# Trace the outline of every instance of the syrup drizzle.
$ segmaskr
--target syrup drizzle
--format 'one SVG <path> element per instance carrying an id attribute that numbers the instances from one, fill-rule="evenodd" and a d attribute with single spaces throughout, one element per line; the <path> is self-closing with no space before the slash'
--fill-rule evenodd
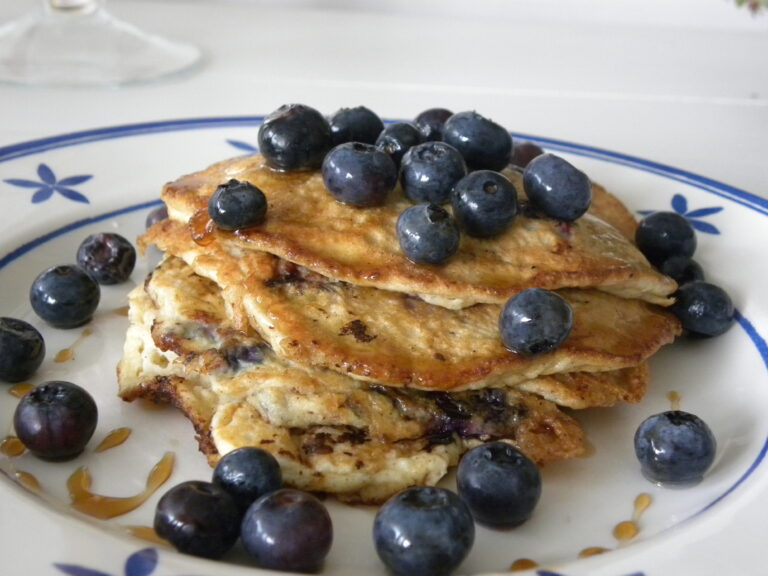
<path id="1" fill-rule="evenodd" d="M 169 546 L 169 542 L 158 535 L 152 527 L 146 526 L 126 526 L 125 528 L 128 533 L 137 538 L 156 544 Z"/>
<path id="2" fill-rule="evenodd" d="M 155 491 L 167 481 L 173 469 L 174 461 L 173 453 L 168 452 L 163 457 L 153 468 L 148 475 L 145 490 L 131 497 L 113 497 L 105 496 L 94 493 L 90 490 L 92 478 L 86 467 L 80 467 L 71 475 L 67 482 L 67 486 L 70 494 L 72 507 L 81 512 L 99 519 L 108 519 L 125 514 L 135 509 L 145 502 Z"/>
<path id="3" fill-rule="evenodd" d="M 539 566 L 536 562 L 530 559 L 526 558 L 519 558 L 512 562 L 509 569 L 511 572 L 527 570 L 535 568 Z"/>
<path id="4" fill-rule="evenodd" d="M 19 438 L 10 434 L 4 438 L 0 443 L 0 453 L 6 456 L 11 457 L 19 456 L 25 452 L 26 448 Z"/>
<path id="5" fill-rule="evenodd" d="M 31 492 L 40 493 L 42 492 L 42 488 L 39 482 L 36 477 L 29 473 L 21 470 L 16 470 L 13 474 L 15 480 L 23 487 Z"/>
<path id="6" fill-rule="evenodd" d="M 633 514 L 631 520 L 619 522 L 613 529 L 613 535 L 619 543 L 619 545 L 623 545 L 627 543 L 638 535 L 640 531 L 639 522 L 643 514 L 650 506 L 652 502 L 651 496 L 646 493 L 642 493 L 635 497 Z"/>
<path id="7" fill-rule="evenodd" d="M 126 317 L 129 315 L 129 306 L 125 306 L 119 307 L 115 309 L 113 311 L 115 315 Z"/>
<path id="8" fill-rule="evenodd" d="M 132 433 L 132 429 L 125 427 L 121 427 L 110 432 L 99 444 L 95 449 L 96 454 L 118 446 L 124 443 Z"/>
<path id="9" fill-rule="evenodd" d="M 189 220 L 189 227 L 193 241 L 201 246 L 208 246 L 214 239 L 215 225 L 213 221 L 210 217 L 206 209 L 200 209 Z"/>
<path id="10" fill-rule="evenodd" d="M 681 397 L 679 393 L 675 391 L 671 391 L 667 394 L 667 398 L 670 402 L 670 406 L 671 410 L 680 410 L 680 405 Z"/>
<path id="11" fill-rule="evenodd" d="M 87 337 L 93 334 L 93 330 L 86 328 L 78 339 L 68 348 L 63 349 L 58 352 L 57 353 L 54 358 L 54 362 L 59 363 L 63 363 L 73 359 L 75 351 Z"/>
<path id="12" fill-rule="evenodd" d="M 588 547 L 579 552 L 578 558 L 585 558 L 598 555 L 609 551 L 609 549 L 603 547 L 595 546 L 593 547 Z"/>
<path id="13" fill-rule="evenodd" d="M 30 383 L 21 383 L 12 386 L 8 389 L 8 393 L 13 396 L 17 398 L 21 398 L 31 391 L 35 387 Z"/>

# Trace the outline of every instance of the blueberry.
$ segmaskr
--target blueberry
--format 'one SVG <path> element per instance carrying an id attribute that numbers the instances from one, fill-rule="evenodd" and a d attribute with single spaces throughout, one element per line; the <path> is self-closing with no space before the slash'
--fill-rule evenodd
<path id="1" fill-rule="evenodd" d="M 96 280 L 81 268 L 73 265 L 60 265 L 45 270 L 33 281 L 30 291 L 30 301 L 33 309 L 37 315 L 51 325 L 57 328 L 72 328 L 80 326 L 90 321 L 99 304 L 100 298 L 100 288 Z"/>
<path id="2" fill-rule="evenodd" d="M 443 208 L 434 204 L 420 204 L 408 208 L 401 213 L 397 221 L 396 230 L 400 246 L 406 257 L 413 262 L 421 264 L 439 264 L 448 260 L 458 249 L 460 237 L 458 227 L 453 217 Z"/>
<path id="3" fill-rule="evenodd" d="M 249 182 L 230 179 L 227 183 L 219 185 L 208 201 L 208 214 L 219 229 L 232 230 L 257 226 L 264 221 L 267 210 L 267 199 L 261 190 Z"/>
<path id="4" fill-rule="evenodd" d="M 268 165 L 276 169 L 284 171 L 319 168 L 325 155 L 332 146 L 331 130 L 327 120 L 316 109 L 300 104 L 288 104 L 281 107 L 266 117 L 259 130 L 257 139 L 259 148 Z"/>
<path id="5" fill-rule="evenodd" d="M 169 489 L 159 500 L 156 507 L 154 519 L 154 528 L 159 537 L 169 541 L 178 551 L 187 554 L 212 559 L 220 558 L 235 544 L 239 535 L 241 512 L 231 495 L 218 485 L 209 482 L 197 481 L 185 481 Z"/>
<path id="6" fill-rule="evenodd" d="M 17 436 L 28 450 L 40 458 L 52 461 L 61 461 L 73 459 L 82 452 L 95 431 L 98 419 L 97 405 L 92 397 L 86 390 L 75 384 L 63 381 L 48 381 L 34 388 L 21 399 L 16 408 L 14 415 L 14 425 Z"/>
<path id="7" fill-rule="evenodd" d="M 252 446 L 246 446 L 234 450 L 222 456 L 215 468 L 213 474 L 213 482 L 219 485 L 231 494 L 243 511 L 257 499 L 263 495 L 281 488 L 282 484 L 282 474 L 279 464 L 273 455 L 266 451 Z"/>
<path id="8" fill-rule="evenodd" d="M 437 141 L 442 140 L 443 134 L 443 129 L 445 122 L 453 113 L 452 111 L 447 109 L 438 107 L 425 110 L 418 114 L 414 120 L 414 123 L 422 135 L 423 141 Z"/>
<path id="9" fill-rule="evenodd" d="M 331 519 L 324 505 L 315 497 L 308 493 L 293 489 L 282 489 L 265 495 L 251 505 L 244 516 L 241 527 L 241 540 L 244 548 L 255 560 L 259 567 L 277 570 L 304 572 L 312 572 L 318 570 L 333 544 L 333 528 Z"/>
<path id="10" fill-rule="evenodd" d="M 149 228 L 155 224 L 164 220 L 168 219 L 168 210 L 166 205 L 162 205 L 155 208 L 148 213 L 145 220 L 145 228 Z"/>
<path id="11" fill-rule="evenodd" d="M 89 235 L 80 245 L 76 254 L 77 264 L 91 275 L 101 285 L 112 285 L 122 283 L 128 280 L 134 268 L 136 261 L 136 251 L 132 243 L 119 234 L 107 232 Z"/>
<path id="12" fill-rule="evenodd" d="M 498 171 L 506 167 L 512 157 L 512 139 L 509 133 L 505 128 L 473 111 L 456 113 L 446 120 L 443 130 L 443 140 L 458 149 L 463 156 L 470 170 L 486 169 Z"/>
<path id="13" fill-rule="evenodd" d="M 705 279 L 704 271 L 700 264 L 691 258 L 680 256 L 673 256 L 662 263 L 659 267 L 660 272 L 670 277 L 676 281 L 679 287 L 689 282 L 703 280 Z"/>
<path id="14" fill-rule="evenodd" d="M 522 168 L 524 168 L 535 158 L 545 153 L 542 148 L 533 142 L 525 141 L 523 142 L 515 142 L 512 157 L 510 162 L 515 166 Z"/>
<path id="15" fill-rule="evenodd" d="M 531 204 L 549 217 L 564 221 L 573 221 L 583 215 L 588 209 L 592 200 L 592 189 L 590 180 L 586 175 L 561 157 L 550 154 L 542 154 L 530 161 L 523 173 L 523 184 L 525 192 Z"/>
<path id="16" fill-rule="evenodd" d="M 0 317 L 0 380 L 13 383 L 25 380 L 32 376 L 42 363 L 46 351 L 43 337 L 38 330 L 28 323 L 22 320 L 8 317 Z"/>
<path id="17" fill-rule="evenodd" d="M 452 196 L 453 212 L 461 228 L 470 236 L 483 238 L 495 236 L 509 228 L 517 213 L 518 204 L 517 197 L 517 191 L 512 182 L 499 172 L 484 170 L 469 173 L 455 185 Z"/>
<path id="18" fill-rule="evenodd" d="M 415 202 L 426 202 L 438 204 L 443 204 L 449 201 L 452 188 L 467 172 L 466 165 L 462 156 L 455 148 L 443 142 L 426 142 L 410 148 L 403 157 L 400 169 L 400 180 L 404 193 Z"/>
<path id="19" fill-rule="evenodd" d="M 492 442 L 474 448 L 465 454 L 460 461 L 457 472 L 457 486 L 459 495 L 467 505 L 478 523 L 498 527 L 513 527 L 521 524 L 530 518 L 539 500 L 541 493 L 541 478 L 537 466 L 526 456 L 516 448 L 505 442 Z"/>
<path id="20" fill-rule="evenodd" d="M 502 340 L 509 350 L 524 355 L 536 355 L 554 350 L 566 339 L 572 328 L 573 316 L 571 307 L 563 298 L 554 292 L 538 288 L 531 288 L 518 293 L 507 301 L 500 315 L 499 324 Z"/>
<path id="21" fill-rule="evenodd" d="M 381 150 L 389 155 L 395 163 L 398 168 L 404 155 L 411 147 L 412 147 L 422 142 L 421 134 L 413 124 L 405 122 L 397 122 L 389 125 L 385 127 L 376 140 L 375 145 Z"/>
<path id="22" fill-rule="evenodd" d="M 341 108 L 329 120 L 333 146 L 343 143 L 355 141 L 373 145 L 384 127 L 382 120 L 376 113 L 363 106 L 351 108 Z"/>
<path id="23" fill-rule="evenodd" d="M 398 576 L 445 576 L 451 573 L 467 556 L 474 542 L 475 528 L 471 513 L 465 503 L 455 494 L 442 488 L 421 486 L 407 489 L 389 499 L 380 509 L 375 518 L 373 528 L 373 540 L 378 555 L 388 569 Z"/>
<path id="24" fill-rule="evenodd" d="M 734 324 L 735 314 L 733 304 L 729 295 L 720 287 L 704 281 L 694 281 L 682 285 L 675 295 L 675 301 L 670 309 L 679 319 L 684 330 L 693 335 L 706 337 L 717 336 L 727 331 Z"/>
<path id="25" fill-rule="evenodd" d="M 358 207 L 367 207 L 381 205 L 397 182 L 397 168 L 389 155 L 370 144 L 351 142 L 339 145 L 330 151 L 323 162 L 321 171 L 325 187 L 338 201 Z"/>
<path id="26" fill-rule="evenodd" d="M 634 436 L 634 446 L 636 455 L 640 463 L 643 474 L 651 481 L 664 484 L 689 484 L 698 482 L 713 463 L 716 451 L 716 440 L 709 427 L 698 416 L 685 412 L 676 410 L 653 415 L 641 423 Z"/>
<path id="27" fill-rule="evenodd" d="M 665 261 L 672 257 L 678 257 L 689 258 L 693 256 L 697 245 L 697 240 L 694 229 L 686 218 L 678 213 L 662 211 L 653 213 L 643 218 L 636 229 L 635 238 L 636 245 L 639 249 L 653 265 L 660 266 Z"/>

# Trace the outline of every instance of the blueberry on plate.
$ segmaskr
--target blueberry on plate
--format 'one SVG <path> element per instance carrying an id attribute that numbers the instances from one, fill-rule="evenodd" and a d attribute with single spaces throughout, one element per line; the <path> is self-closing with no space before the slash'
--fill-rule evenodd
<path id="1" fill-rule="evenodd" d="M 518 207 L 517 192 L 512 182 L 499 172 L 484 170 L 479 170 L 470 173 L 459 181 L 454 187 L 451 200 L 454 214 L 461 228 L 470 236 L 484 238 L 493 237 L 507 230 L 516 216 Z"/>
<path id="2" fill-rule="evenodd" d="M 44 339 L 37 329 L 25 321 L 16 318 L 0 317 L 0 380 L 13 383 L 20 382 L 31 377 L 40 366 L 44 358 L 46 349 Z"/>
<path id="3" fill-rule="evenodd" d="M 406 196 L 415 202 L 425 202 L 437 204 L 443 204 L 448 202 L 454 185 L 465 176 L 467 169 L 463 158 L 457 150 L 446 143 L 433 141 L 419 144 L 409 149 L 402 158 L 400 170 L 400 182 Z"/>
<path id="4" fill-rule="evenodd" d="M 692 258 L 697 245 L 695 231 L 689 221 L 683 216 L 675 212 L 661 211 L 646 216 L 639 222 L 635 235 L 635 241 L 638 248 L 654 266 L 659 266 L 672 257 Z"/>
<path id="5" fill-rule="evenodd" d="M 708 425 L 697 416 L 683 411 L 673 410 L 651 416 L 641 423 L 634 436 L 634 449 L 644 475 L 653 482 L 672 485 L 691 484 L 700 481 L 714 461 L 716 450 L 716 440 Z"/>
<path id="6" fill-rule="evenodd" d="M 299 490 L 284 488 L 264 495 L 254 502 L 248 509 L 242 521 L 240 533 L 243 546 L 260 568 L 299 572 L 313 572 L 318 570 L 330 550 L 333 540 L 333 528 L 330 516 L 326 508 L 315 496 Z"/>
<path id="7" fill-rule="evenodd" d="M 208 214 L 217 227 L 224 230 L 234 230 L 256 226 L 264 221 L 267 210 L 267 201 L 263 192 L 258 188 L 249 182 L 230 179 L 226 184 L 219 185 L 208 201 Z"/>
<path id="8" fill-rule="evenodd" d="M 149 228 L 155 224 L 164 220 L 168 219 L 168 210 L 166 205 L 162 205 L 155 208 L 148 213 L 145 220 L 145 228 Z"/>
<path id="9" fill-rule="evenodd" d="M 129 279 L 136 262 L 136 251 L 133 245 L 124 237 L 116 233 L 107 232 L 88 235 L 83 241 L 78 248 L 76 255 L 77 264 L 95 278 L 100 285 L 112 285 L 122 283 Z"/>
<path id="10" fill-rule="evenodd" d="M 562 158 L 552 154 L 542 154 L 530 161 L 523 173 L 523 184 L 525 192 L 531 204 L 549 217 L 568 222 L 575 220 L 581 216 L 589 209 L 592 199 L 592 189 L 590 180 L 584 173 Z"/>
<path id="11" fill-rule="evenodd" d="M 387 125 L 377 138 L 375 145 L 381 150 L 390 156 L 398 168 L 405 153 L 412 147 L 422 142 L 421 134 L 413 124 L 406 122 L 400 122 Z"/>
<path id="12" fill-rule="evenodd" d="M 49 381 L 35 387 L 20 400 L 16 407 L 13 420 L 16 435 L 28 450 L 41 459 L 53 461 L 63 461 L 73 459 L 82 452 L 95 431 L 98 419 L 97 405 L 91 395 L 83 388 L 73 383 L 62 381 Z"/>
<path id="13" fill-rule="evenodd" d="M 560 296 L 554 292 L 538 288 L 530 288 L 522 291 L 509 299 L 503 308 L 499 320 L 499 327 L 503 343 L 510 351 L 529 356 L 549 352 L 560 346 L 570 333 L 573 325 L 573 314 L 570 305 Z"/>
<path id="14" fill-rule="evenodd" d="M 695 281 L 684 284 L 675 294 L 675 302 L 670 308 L 680 321 L 684 330 L 693 335 L 706 337 L 717 336 L 726 332 L 733 325 L 735 318 L 735 313 L 732 301 L 727 292 L 718 286 L 704 281 Z"/>
<path id="15" fill-rule="evenodd" d="M 373 145 L 356 142 L 348 142 L 335 147 L 327 155 L 323 162 L 321 172 L 325 187 L 335 199 L 343 203 L 359 207 L 369 207 L 383 204 L 387 196 L 397 183 L 397 169 L 390 156 Z"/>
<path id="16" fill-rule="evenodd" d="M 508 131 L 500 125 L 473 111 L 458 112 L 446 120 L 443 129 L 443 140 L 457 149 L 463 155 L 470 170 L 485 169 L 499 171 L 506 167 L 512 156 L 512 139 Z"/>
<path id="17" fill-rule="evenodd" d="M 421 486 L 407 489 L 390 498 L 379 510 L 375 518 L 373 528 L 373 539 L 378 556 L 392 573 L 398 576 L 448 576 L 466 557 L 474 544 L 475 530 L 473 518 L 466 504 L 454 493 L 438 487 Z"/>
<path id="18" fill-rule="evenodd" d="M 443 128 L 446 120 L 453 115 L 452 111 L 445 108 L 436 107 L 427 109 L 419 113 L 414 120 L 414 124 L 421 133 L 424 142 L 442 140 L 443 134 Z"/>
<path id="19" fill-rule="evenodd" d="M 266 451 L 253 446 L 246 446 L 234 450 L 227 453 L 220 458 L 213 472 L 213 482 L 219 485 L 231 494 L 243 511 L 257 499 L 265 494 L 276 490 L 282 487 L 282 473 L 278 462 L 273 455 Z"/>
<path id="20" fill-rule="evenodd" d="M 49 268 L 37 276 L 30 289 L 30 302 L 35 313 L 53 327 L 66 329 L 80 326 L 90 321 L 99 304 L 100 298 L 100 290 L 99 285 L 93 277 L 80 267 L 73 265 L 60 265 Z"/>
<path id="21" fill-rule="evenodd" d="M 530 518 L 539 500 L 541 493 L 541 478 L 538 468 L 528 457 L 513 446 L 504 442 L 492 442 L 474 448 L 465 454 L 460 461 L 457 471 L 457 487 L 459 495 L 469 508 L 475 520 L 479 523 L 496 527 L 513 527 L 521 524 Z"/>
<path id="22" fill-rule="evenodd" d="M 396 232 L 401 249 L 408 259 L 418 264 L 440 264 L 446 261 L 458 250 L 460 238 L 459 228 L 454 219 L 446 210 L 436 204 L 420 204 L 408 208 L 402 212 L 398 218 L 396 226 Z"/>
<path id="23" fill-rule="evenodd" d="M 365 143 L 374 144 L 384 127 L 382 120 L 375 112 L 364 106 L 349 108 L 341 108 L 331 116 L 329 122 L 333 146 L 352 141 Z"/>
<path id="24" fill-rule="evenodd" d="M 242 513 L 230 494 L 221 487 L 211 482 L 197 481 L 185 481 L 171 488 L 161 497 L 156 506 L 154 518 L 154 528 L 158 536 L 168 541 L 179 551 L 186 554 L 212 559 L 220 558 L 234 545 L 238 538 Z"/>
<path id="25" fill-rule="evenodd" d="M 267 116 L 259 129 L 257 138 L 259 149 L 269 166 L 278 170 L 288 171 L 319 168 L 325 155 L 332 146 L 332 139 L 330 127 L 325 117 L 313 108 L 302 104 L 290 104 L 282 106 Z"/>
<path id="26" fill-rule="evenodd" d="M 659 271 L 675 280 L 679 286 L 683 285 L 690 282 L 704 280 L 705 276 L 702 266 L 696 261 L 691 258 L 680 256 L 674 256 L 664 261 L 659 267 Z"/>
<path id="27" fill-rule="evenodd" d="M 535 158 L 545 153 L 542 148 L 533 142 L 527 141 L 522 142 L 515 142 L 512 157 L 510 163 L 519 168 L 524 168 Z"/>

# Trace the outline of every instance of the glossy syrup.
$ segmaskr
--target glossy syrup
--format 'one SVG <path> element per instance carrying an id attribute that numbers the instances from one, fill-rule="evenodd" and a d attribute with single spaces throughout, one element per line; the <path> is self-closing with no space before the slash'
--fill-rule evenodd
<path id="1" fill-rule="evenodd" d="M 26 449 L 23 443 L 16 436 L 10 435 L 4 438 L 0 443 L 0 453 L 6 456 L 11 457 L 19 456 L 24 453 Z"/>
<path id="2" fill-rule="evenodd" d="M 87 468 L 83 467 L 77 469 L 70 477 L 67 482 L 72 507 L 85 514 L 100 519 L 110 519 L 127 513 L 139 507 L 167 481 L 173 469 L 175 459 L 173 453 L 168 452 L 163 457 L 153 468 L 148 475 L 145 489 L 136 495 L 128 497 L 113 497 L 97 494 L 91 491 L 92 478 Z"/>
<path id="3" fill-rule="evenodd" d="M 99 444 L 94 451 L 98 453 L 111 449 L 124 443 L 128 439 L 132 432 L 131 428 L 121 427 L 110 432 Z"/>
<path id="4" fill-rule="evenodd" d="M 201 209 L 196 212 L 189 220 L 189 228 L 194 242 L 201 246 L 207 246 L 215 239 L 215 225 L 213 221 L 209 216 L 207 210 Z"/>
<path id="5" fill-rule="evenodd" d="M 54 358 L 54 362 L 59 363 L 63 363 L 72 360 L 77 347 L 79 347 L 86 338 L 93 334 L 93 330 L 86 328 L 78 339 L 68 348 L 63 349 L 57 352 Z"/>
<path id="6" fill-rule="evenodd" d="M 35 387 L 30 383 L 20 383 L 12 386 L 8 389 L 8 393 L 13 396 L 17 398 L 21 398 L 31 391 Z"/>

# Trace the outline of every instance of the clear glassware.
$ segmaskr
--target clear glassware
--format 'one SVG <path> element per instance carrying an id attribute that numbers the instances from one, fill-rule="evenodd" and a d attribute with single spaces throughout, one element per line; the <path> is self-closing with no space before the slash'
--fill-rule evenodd
<path id="1" fill-rule="evenodd" d="M 41 10 L 0 27 L 0 82 L 9 82 L 18 84 L 56 86 L 111 86 L 156 80 L 198 65 L 202 55 L 197 47 L 172 41 L 149 34 L 112 16 L 104 7 L 104 0 L 43 0 Z"/>

